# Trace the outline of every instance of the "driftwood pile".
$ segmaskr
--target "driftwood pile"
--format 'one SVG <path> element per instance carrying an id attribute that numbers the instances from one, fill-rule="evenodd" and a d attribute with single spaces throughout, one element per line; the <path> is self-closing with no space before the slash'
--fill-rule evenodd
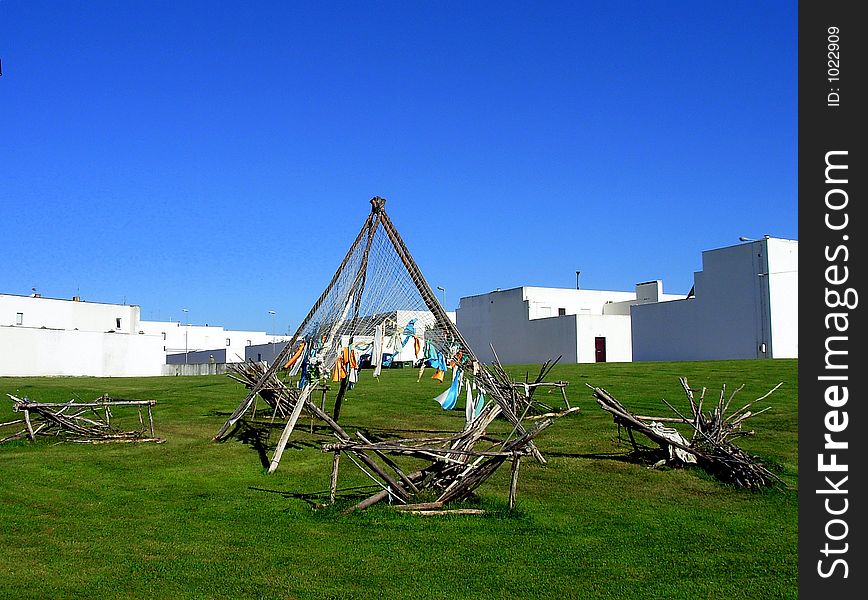
<path id="1" fill-rule="evenodd" d="M 322 453 L 333 452 L 329 499 L 332 504 L 336 496 L 340 461 L 342 454 L 370 478 L 381 490 L 349 508 L 346 512 L 365 509 L 383 500 L 396 505 L 396 509 L 418 514 L 440 514 L 447 503 L 466 499 L 505 462 L 511 462 L 511 474 L 508 500 L 510 508 L 515 506 L 520 459 L 530 455 L 545 464 L 544 459 L 533 443 L 534 438 L 561 417 L 578 411 L 579 407 L 517 420 L 506 438 L 496 438 L 487 434 L 487 429 L 496 418 L 503 416 L 502 403 L 494 401 L 487 403 L 478 416 L 460 432 L 450 436 L 418 438 L 398 438 L 373 441 L 357 430 L 352 436 L 306 394 L 295 394 L 276 376 L 268 385 L 272 397 L 293 401 L 288 429 L 284 430 L 284 438 L 303 410 L 326 424 L 338 441 L 322 445 Z M 492 369 L 487 392 L 526 407 L 532 405 L 531 398 L 519 395 L 521 390 L 499 365 Z M 430 462 L 426 467 L 412 471 L 397 464 L 402 456 Z M 478 514 L 477 509 L 460 509 L 461 514 Z M 522 425 L 522 420 L 532 422 L 526 430 Z M 252 378 L 247 380 L 248 388 L 256 384 Z M 274 410 L 282 404 L 268 402 Z"/>
<path id="2" fill-rule="evenodd" d="M 290 415 L 298 397 L 299 389 L 287 387 L 278 377 L 277 372 L 268 372 L 264 364 L 258 362 L 246 361 L 237 363 L 229 363 L 227 367 L 229 377 L 243 384 L 249 388 L 264 378 L 263 384 L 259 390 L 259 395 L 269 406 L 276 417 L 285 418 Z"/>
<path id="3" fill-rule="evenodd" d="M 543 381 L 561 358 L 561 356 L 554 360 L 547 360 L 540 368 L 539 372 L 533 382 L 529 378 L 529 373 L 526 373 L 524 382 L 511 381 L 511 389 L 505 389 L 506 401 L 514 413 L 530 420 L 544 418 L 549 415 L 557 414 L 564 410 L 572 409 L 566 394 L 567 381 Z M 542 388 L 547 389 L 549 393 L 558 390 L 563 401 L 564 409 L 559 409 L 548 402 L 543 402 L 535 393 Z M 490 366 L 500 381 L 505 382 L 510 378 L 497 360 Z M 491 349 L 496 358 L 496 353 L 492 345 Z"/>
<path id="4" fill-rule="evenodd" d="M 781 479 L 734 443 L 737 438 L 755 434 L 753 430 L 742 429 L 747 419 L 767 411 L 770 407 L 753 412 L 752 407 L 778 389 L 782 382 L 762 396 L 727 414 L 734 397 L 744 386 L 740 386 L 727 396 L 725 384 L 721 390 L 719 396 L 709 412 L 702 412 L 707 389 L 696 390 L 690 387 L 686 378 L 682 377 L 680 381 L 687 397 L 691 411 L 690 417 L 685 415 L 665 400 L 662 401 L 675 413 L 676 417 L 661 417 L 641 416 L 633 414 L 603 388 L 590 386 L 600 407 L 613 415 L 616 424 L 626 430 L 635 451 L 639 450 L 632 431 L 641 433 L 661 447 L 668 454 L 664 461 L 674 465 L 694 463 L 719 479 L 739 487 L 753 489 L 782 483 Z M 663 423 L 685 425 L 691 428 L 689 439 L 685 438 L 678 430 Z"/>
<path id="5" fill-rule="evenodd" d="M 157 402 L 153 400 L 124 400 L 103 395 L 91 402 L 78 402 L 74 400 L 64 403 L 45 403 L 33 401 L 26 397 L 22 398 L 7 394 L 13 403 L 12 410 L 22 414 L 22 418 L 0 424 L 0 430 L 11 428 L 17 431 L 0 439 L 0 443 L 18 439 L 28 439 L 35 442 L 37 436 L 57 438 L 62 441 L 97 444 L 104 443 L 135 443 L 150 442 L 161 443 L 165 440 L 154 437 L 154 425 L 152 408 Z M 140 429 L 131 431 L 120 430 L 111 424 L 113 410 L 119 407 L 133 407 L 137 409 Z M 147 427 L 144 419 L 143 410 L 147 413 Z"/>

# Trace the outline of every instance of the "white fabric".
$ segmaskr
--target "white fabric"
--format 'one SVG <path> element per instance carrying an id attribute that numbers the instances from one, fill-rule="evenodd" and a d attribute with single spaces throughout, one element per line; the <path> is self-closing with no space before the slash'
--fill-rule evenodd
<path id="1" fill-rule="evenodd" d="M 375 328 L 371 360 L 372 366 L 374 366 L 374 370 L 373 375 L 375 378 L 380 376 L 382 368 L 383 341 L 384 333 L 384 329 L 382 324 L 378 324 Z"/>
<path id="2" fill-rule="evenodd" d="M 658 435 L 666 439 L 688 447 L 690 443 L 675 429 L 671 427 L 667 427 L 659 422 L 654 421 L 649 424 L 649 428 L 653 430 Z M 696 463 L 697 460 L 695 455 L 681 448 L 669 444 L 669 459 L 677 458 L 685 463 Z"/>

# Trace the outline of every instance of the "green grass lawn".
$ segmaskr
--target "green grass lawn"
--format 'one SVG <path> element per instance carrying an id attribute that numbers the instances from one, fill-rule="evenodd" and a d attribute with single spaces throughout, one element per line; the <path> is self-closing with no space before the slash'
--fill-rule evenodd
<path id="1" fill-rule="evenodd" d="M 488 510 L 484 516 L 425 517 L 396 513 L 386 505 L 344 516 L 340 511 L 370 492 L 370 481 L 347 460 L 342 461 L 337 506 L 314 509 L 328 488 L 331 455 L 320 452 L 320 444 L 330 439 L 320 427 L 311 435 L 307 416 L 301 419 L 276 473 L 268 475 L 261 461 L 263 444 L 269 457 L 280 431 L 277 423 L 266 438 L 251 433 L 217 445 L 210 440 L 246 392 L 228 377 L 96 378 L 0 378 L 0 423 L 14 418 L 6 392 L 40 401 L 91 400 L 102 393 L 132 399 L 155 399 L 156 435 L 167 440 L 164 444 L 95 445 L 16 442 L 0 445 L 0 598 L 398 598 L 760 599 L 797 598 L 797 362 L 788 360 L 558 365 L 548 378 L 569 380 L 568 397 L 581 411 L 558 421 L 536 440 L 549 465 L 522 460 L 516 511 L 507 511 L 508 465 L 479 488 L 475 504 Z M 694 387 L 706 386 L 715 400 L 722 383 L 729 389 L 745 384 L 733 405 L 756 399 L 781 381 L 785 385 L 756 407 L 772 409 L 748 422 L 758 434 L 739 443 L 784 479 L 788 488 L 751 492 L 723 485 L 696 469 L 653 469 L 627 460 L 627 440 L 619 441 L 611 416 L 598 407 L 585 383 L 606 388 L 629 409 L 640 414 L 671 415 L 661 399 L 686 408 L 678 376 L 687 376 Z M 417 384 L 415 369 L 387 369 L 378 383 L 364 370 L 359 385 L 348 393 L 340 418 L 343 428 L 379 435 L 386 431 L 455 431 L 463 426 L 463 405 L 447 413 L 431 399 L 444 388 L 427 377 Z M 518 377 L 535 376 L 538 366 L 509 368 Z"/>

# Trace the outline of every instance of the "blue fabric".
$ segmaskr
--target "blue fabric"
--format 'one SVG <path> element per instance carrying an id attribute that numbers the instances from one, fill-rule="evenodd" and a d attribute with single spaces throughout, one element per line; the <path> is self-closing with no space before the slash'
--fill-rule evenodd
<path id="1" fill-rule="evenodd" d="M 402 347 L 406 346 L 406 345 L 411 338 L 415 336 L 416 332 L 415 327 L 416 318 L 410 320 L 404 328 L 403 333 L 405 336 L 402 343 Z"/>
<path id="2" fill-rule="evenodd" d="M 299 389 L 303 388 L 307 379 L 308 375 L 308 354 L 306 351 L 301 368 L 301 376 L 298 383 L 298 387 Z"/>
<path id="3" fill-rule="evenodd" d="M 484 394 L 481 390 L 477 397 L 474 408 L 473 416 L 474 418 L 478 417 L 481 412 L 485 402 L 485 398 Z"/>
<path id="4" fill-rule="evenodd" d="M 393 354 L 383 354 L 382 361 L 382 366 L 385 367 L 389 367 L 391 364 L 395 355 Z"/>
<path id="5" fill-rule="evenodd" d="M 450 410 L 456 406 L 461 378 L 461 371 L 459 370 L 452 382 L 442 406 L 446 410 Z"/>

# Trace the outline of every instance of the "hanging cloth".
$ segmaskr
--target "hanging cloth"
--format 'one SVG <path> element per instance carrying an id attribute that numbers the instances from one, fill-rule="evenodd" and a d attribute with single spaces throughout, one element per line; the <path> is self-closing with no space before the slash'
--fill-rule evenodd
<path id="1" fill-rule="evenodd" d="M 469 428 L 471 424 L 474 419 L 474 404 L 472 396 L 471 384 L 466 384 L 465 414 L 466 424 L 465 428 Z"/>
<path id="2" fill-rule="evenodd" d="M 480 387 L 479 393 L 476 399 L 474 408 L 474 412 L 473 417 L 474 419 L 478 417 L 482 411 L 483 407 L 485 403 L 485 396 L 483 391 Z"/>
<path id="3" fill-rule="evenodd" d="M 291 367 L 289 372 L 289 376 L 292 377 L 296 376 L 300 371 L 303 371 L 305 366 L 306 366 L 308 357 L 310 353 L 307 349 L 307 340 L 303 338 L 301 350 L 302 348 L 301 360 L 296 360 Z"/>
<path id="4" fill-rule="evenodd" d="M 435 399 L 441 406 L 445 410 L 452 410 L 456 404 L 462 381 L 462 373 L 459 369 L 457 376 L 455 375 L 449 388 Z"/>
<path id="5" fill-rule="evenodd" d="M 306 345 L 303 339 L 300 344 L 297 348 L 293 354 L 286 362 L 283 366 L 284 369 L 291 369 L 303 354 Z"/>
<path id="6" fill-rule="evenodd" d="M 303 388 L 309 377 L 308 369 L 309 365 L 309 360 L 312 355 L 317 351 L 312 348 L 310 352 L 306 352 L 300 368 L 301 372 L 301 376 L 298 382 L 298 387 L 299 389 Z"/>
<path id="7" fill-rule="evenodd" d="M 381 367 L 382 362 L 383 344 L 383 325 L 380 324 L 375 327 L 371 356 L 371 365 L 375 370 L 374 375 L 376 378 L 379 374 L 378 368 Z"/>
<path id="8" fill-rule="evenodd" d="M 402 349 L 408 342 L 411 337 L 415 337 L 416 332 L 415 327 L 416 318 L 409 320 L 403 331 L 404 339 L 401 345 Z"/>
<path id="9" fill-rule="evenodd" d="M 396 353 L 400 350 L 401 346 L 401 334 L 397 327 L 389 338 L 386 350 L 392 353 Z"/>

